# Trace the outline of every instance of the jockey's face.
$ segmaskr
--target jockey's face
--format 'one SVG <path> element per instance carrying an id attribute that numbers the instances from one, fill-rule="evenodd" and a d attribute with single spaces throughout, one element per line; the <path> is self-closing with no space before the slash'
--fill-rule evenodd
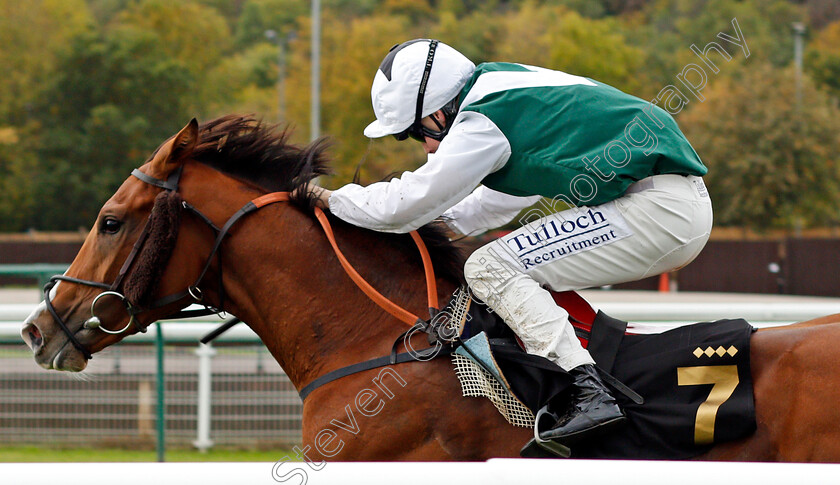
<path id="1" fill-rule="evenodd" d="M 446 122 L 445 117 L 442 111 L 439 110 L 431 115 L 421 119 L 421 124 L 430 130 L 434 131 L 438 131 L 441 127 L 445 127 Z M 440 144 L 440 140 L 438 140 L 425 136 L 422 145 L 427 154 L 436 152 Z M 431 118 L 435 117 L 437 123 Z"/>

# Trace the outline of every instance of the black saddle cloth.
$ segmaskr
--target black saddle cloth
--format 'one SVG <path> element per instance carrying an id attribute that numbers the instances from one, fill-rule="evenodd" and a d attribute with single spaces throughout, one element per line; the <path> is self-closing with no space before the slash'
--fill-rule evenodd
<path id="1" fill-rule="evenodd" d="M 644 397 L 644 404 L 637 404 L 620 393 L 613 392 L 628 416 L 628 424 L 616 432 L 592 442 L 579 444 L 572 451 L 574 457 L 589 458 L 661 459 L 686 459 L 702 454 L 715 444 L 748 436 L 755 431 L 755 412 L 749 356 L 749 341 L 754 328 L 742 319 L 697 323 L 676 328 L 659 334 L 644 335 L 624 334 L 625 323 L 599 313 L 583 338 L 598 366 Z M 560 410 L 569 397 L 571 378 L 555 364 L 543 358 L 525 353 L 516 343 L 514 334 L 495 313 L 474 301 L 470 308 L 470 318 L 464 330 L 464 339 L 483 331 L 488 334 L 495 359 L 517 397 L 534 413 L 549 401 Z"/>

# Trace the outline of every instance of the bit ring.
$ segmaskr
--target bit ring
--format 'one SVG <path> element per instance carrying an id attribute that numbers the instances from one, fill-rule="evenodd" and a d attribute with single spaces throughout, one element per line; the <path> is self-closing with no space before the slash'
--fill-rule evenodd
<path id="1" fill-rule="evenodd" d="M 92 325 L 86 328 L 98 328 L 106 333 L 114 335 L 123 333 L 135 322 L 135 318 L 131 311 L 132 307 L 131 303 L 127 300 L 125 296 L 120 293 L 113 291 L 105 291 L 95 297 L 91 305 L 91 311 L 92 317 L 87 321 L 89 322 L 95 319 L 98 323 L 99 320 L 95 312 L 95 307 L 98 301 L 104 296 L 117 296 L 125 304 L 127 312 L 130 318 L 127 324 L 122 329 L 114 331 L 101 326 L 101 322 L 97 325 Z"/>

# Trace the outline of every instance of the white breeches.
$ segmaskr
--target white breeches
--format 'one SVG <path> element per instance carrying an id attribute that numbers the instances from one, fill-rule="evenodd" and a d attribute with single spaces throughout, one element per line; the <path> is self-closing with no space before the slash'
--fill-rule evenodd
<path id="1" fill-rule="evenodd" d="M 566 311 L 557 305 L 545 287 L 558 291 L 575 290 L 637 280 L 680 268 L 691 262 L 707 243 L 712 225 L 712 206 L 701 177 L 659 174 L 633 184 L 623 197 L 599 206 L 576 208 L 556 213 L 532 211 L 526 216 L 529 222 L 519 229 L 476 250 L 465 263 L 465 276 L 473 295 L 499 314 L 523 342 L 528 352 L 548 358 L 567 370 L 594 361 L 575 335 Z"/>

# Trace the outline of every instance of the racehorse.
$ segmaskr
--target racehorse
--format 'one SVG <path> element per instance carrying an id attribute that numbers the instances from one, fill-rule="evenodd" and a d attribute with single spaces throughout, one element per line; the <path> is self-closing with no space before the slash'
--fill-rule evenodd
<path id="1" fill-rule="evenodd" d="M 293 190 L 328 170 L 323 141 L 300 147 L 287 143 L 287 135 L 247 117 L 226 116 L 199 126 L 194 120 L 162 145 L 104 204 L 77 257 L 64 275 L 54 279 L 44 301 L 23 324 L 22 335 L 38 363 L 46 369 L 81 371 L 94 353 L 197 301 L 240 317 L 259 336 L 298 390 L 332 370 L 387 354 L 405 326 L 376 305 L 350 281 L 314 216 L 311 196 Z M 475 460 L 516 456 L 533 431 L 509 425 L 487 399 L 464 398 L 448 358 L 424 362 L 415 361 L 353 374 L 318 388 L 304 400 L 301 458 L 308 460 Z M 757 431 L 745 439 L 716 446 L 698 459 L 761 461 L 840 461 L 840 392 L 836 370 L 840 357 L 840 314 L 785 327 L 758 330 L 751 340 Z M 422 266 L 409 236 L 377 233 L 332 220 L 336 240 L 351 264 L 386 297 L 421 315 L 426 309 Z M 460 285 L 463 254 L 434 223 L 422 231 L 437 269 L 437 297 L 446 298 Z M 293 191 L 293 195 L 265 202 L 266 193 Z M 249 212 L 231 224 L 236 212 Z"/>

